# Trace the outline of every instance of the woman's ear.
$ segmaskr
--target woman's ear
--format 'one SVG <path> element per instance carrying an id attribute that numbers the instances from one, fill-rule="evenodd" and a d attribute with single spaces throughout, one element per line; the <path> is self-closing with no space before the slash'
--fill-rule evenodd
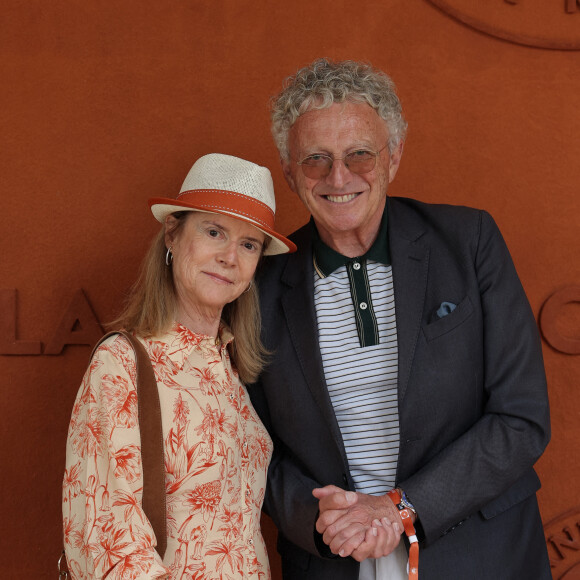
<path id="1" fill-rule="evenodd" d="M 165 245 L 168 249 L 172 246 L 175 240 L 175 234 L 178 222 L 178 220 L 172 213 L 165 218 L 164 226 L 165 228 Z"/>

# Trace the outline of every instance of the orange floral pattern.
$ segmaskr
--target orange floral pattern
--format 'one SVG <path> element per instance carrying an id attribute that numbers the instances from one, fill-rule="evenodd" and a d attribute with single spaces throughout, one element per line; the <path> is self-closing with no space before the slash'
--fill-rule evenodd
<path id="1" fill-rule="evenodd" d="M 67 443 L 67 462 L 63 483 L 63 527 L 65 547 L 72 577 L 76 580 L 106 578 L 111 580 L 164 579 L 196 580 L 245 579 L 268 580 L 271 574 L 259 523 L 267 470 L 272 452 L 272 442 L 250 403 L 247 393 L 231 366 L 226 344 L 234 339 L 226 328 L 221 330 L 221 345 L 216 346 L 213 338 L 197 335 L 177 324 L 167 335 L 142 341 L 150 355 L 159 387 L 165 448 L 168 535 L 167 548 L 163 561 L 155 550 L 156 538 L 142 507 L 142 475 L 137 404 L 135 359 L 132 348 L 122 336 L 110 337 L 97 349 L 83 380 L 73 408 Z"/>

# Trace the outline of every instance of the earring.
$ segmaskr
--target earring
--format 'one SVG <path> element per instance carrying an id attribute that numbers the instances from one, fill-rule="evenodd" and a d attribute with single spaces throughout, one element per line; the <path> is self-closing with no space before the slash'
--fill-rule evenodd
<path id="1" fill-rule="evenodd" d="M 171 247 L 167 249 L 166 257 L 165 258 L 165 262 L 167 266 L 170 266 L 173 260 L 172 248 Z"/>
<path id="2" fill-rule="evenodd" d="M 249 292 L 251 290 L 253 281 L 251 279 L 249 285 L 247 288 L 244 292 L 245 293 Z"/>

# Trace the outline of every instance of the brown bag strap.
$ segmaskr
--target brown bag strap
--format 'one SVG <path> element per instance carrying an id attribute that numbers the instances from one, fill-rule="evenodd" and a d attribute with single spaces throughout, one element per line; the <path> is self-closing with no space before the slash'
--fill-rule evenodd
<path id="1" fill-rule="evenodd" d="M 157 540 L 156 550 L 163 560 L 167 545 L 166 510 L 165 472 L 164 459 L 164 448 L 161 409 L 157 383 L 149 355 L 140 341 L 130 334 L 124 331 L 119 331 L 132 345 L 136 355 L 137 385 L 138 411 L 140 433 L 143 480 L 143 486 L 142 507 L 152 526 Z"/>
<path id="2" fill-rule="evenodd" d="M 133 347 L 136 357 L 136 374 L 139 428 L 140 428 L 143 486 L 142 507 L 151 524 L 157 540 L 156 550 L 163 560 L 167 545 L 166 506 L 164 451 L 160 402 L 157 383 L 149 355 L 140 341 L 130 334 L 124 331 L 114 331 L 104 335 L 94 348 L 90 358 L 92 359 L 96 350 L 105 339 L 120 333 Z M 65 579 L 70 577 L 64 550 L 58 562 L 59 578 Z"/>

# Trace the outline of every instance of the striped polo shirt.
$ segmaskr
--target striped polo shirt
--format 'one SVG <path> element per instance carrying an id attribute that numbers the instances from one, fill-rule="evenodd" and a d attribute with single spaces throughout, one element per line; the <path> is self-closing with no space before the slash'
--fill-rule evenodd
<path id="1" fill-rule="evenodd" d="M 334 251 L 323 243 L 316 232 L 314 246 L 315 284 L 315 302 L 320 348 L 327 387 L 344 443 L 350 472 L 358 492 L 376 495 L 384 494 L 394 487 L 399 449 L 399 427 L 397 385 L 398 355 L 392 271 L 388 248 L 386 216 L 384 214 L 377 240 L 365 255 L 357 258 L 348 258 Z"/>

